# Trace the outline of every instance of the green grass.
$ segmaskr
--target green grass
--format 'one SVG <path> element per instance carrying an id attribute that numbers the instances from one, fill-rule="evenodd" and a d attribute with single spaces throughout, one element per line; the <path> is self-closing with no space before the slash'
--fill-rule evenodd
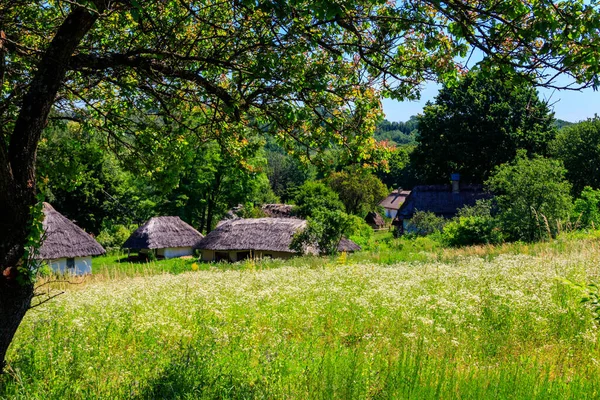
<path id="1" fill-rule="evenodd" d="M 577 282 L 597 280 L 600 273 L 600 253 L 595 235 L 581 238 L 565 237 L 549 243 L 446 249 L 427 240 L 412 243 L 388 238 L 375 247 L 354 255 L 232 264 L 194 264 L 194 260 L 168 260 L 145 264 L 119 263 L 117 256 L 94 259 L 95 277 L 79 285 L 64 285 L 65 294 L 29 312 L 8 355 L 8 374 L 0 378 L 0 398 L 44 399 L 81 398 L 317 398 L 411 398 L 495 398 L 500 399 L 595 398 L 599 397 L 600 352 L 598 330 L 589 309 L 580 304 L 581 293 L 564 283 L 564 278 Z"/>

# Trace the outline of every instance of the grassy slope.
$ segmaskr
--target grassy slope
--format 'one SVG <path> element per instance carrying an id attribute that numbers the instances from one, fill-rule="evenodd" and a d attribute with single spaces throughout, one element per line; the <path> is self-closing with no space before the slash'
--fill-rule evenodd
<path id="1" fill-rule="evenodd" d="M 109 257 L 95 260 L 96 277 L 83 283 L 66 287 L 66 293 L 27 314 L 9 355 L 9 374 L 0 378 L 0 397 L 36 399 L 71 398 L 521 398 L 597 398 L 600 354 L 598 336 L 590 311 L 579 304 L 580 293 L 563 282 L 562 277 L 577 281 L 598 280 L 600 255 L 596 238 L 578 240 L 566 239 L 547 244 L 505 246 L 498 248 L 441 249 L 427 240 L 419 242 L 396 241 L 370 246 L 373 250 L 346 257 L 210 266 L 202 263 L 192 268 L 193 260 L 162 261 L 148 265 L 120 263 Z"/>

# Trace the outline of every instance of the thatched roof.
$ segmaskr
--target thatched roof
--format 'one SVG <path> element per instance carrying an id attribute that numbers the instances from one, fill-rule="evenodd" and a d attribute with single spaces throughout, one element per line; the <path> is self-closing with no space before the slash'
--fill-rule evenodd
<path id="1" fill-rule="evenodd" d="M 274 203 L 272 204 L 265 204 L 261 206 L 261 210 L 265 218 L 298 218 L 292 215 L 293 205 L 281 204 Z M 224 215 L 222 220 L 217 223 L 217 227 L 232 220 L 236 220 L 241 219 L 240 215 L 244 210 L 244 205 L 239 205 L 231 209 Z"/>
<path id="2" fill-rule="evenodd" d="M 275 218 L 296 218 L 292 214 L 293 205 L 283 204 L 264 204 L 261 208 L 264 213 L 266 217 Z"/>
<path id="3" fill-rule="evenodd" d="M 289 218 L 258 218 L 256 219 L 240 219 L 227 221 L 208 234 L 196 247 L 197 249 L 219 251 L 244 251 L 248 250 L 261 251 L 272 251 L 293 253 L 290 247 L 293 237 L 296 233 L 306 228 L 308 222 L 304 220 Z M 351 241 L 345 238 L 340 242 L 339 251 L 357 251 L 361 248 Z"/>
<path id="4" fill-rule="evenodd" d="M 45 237 L 39 251 L 37 258 L 43 260 L 50 260 L 62 258 L 67 258 L 84 257 L 101 255 L 106 253 L 105 249 L 91 236 L 71 221 L 57 211 L 49 203 L 43 203 L 43 212 L 45 216 L 43 223 L 43 228 L 45 232 Z"/>
<path id="5" fill-rule="evenodd" d="M 349 239 L 342 237 L 337 249 L 340 252 L 351 252 L 360 251 L 361 247 L 360 246 Z"/>
<path id="6" fill-rule="evenodd" d="M 365 218 L 365 222 L 369 225 L 374 228 L 378 228 L 386 226 L 385 225 L 385 220 L 376 212 L 369 212 Z"/>
<path id="7" fill-rule="evenodd" d="M 122 247 L 136 250 L 143 249 L 174 248 L 179 247 L 193 247 L 203 238 L 202 234 L 176 216 L 164 216 L 162 217 L 153 217 L 135 231 L 127 240 Z"/>
<path id="8" fill-rule="evenodd" d="M 386 198 L 379 203 L 379 205 L 387 209 L 398 210 L 402 205 L 411 192 L 412 191 L 396 189 L 392 191 Z"/>
<path id="9" fill-rule="evenodd" d="M 477 200 L 491 198 L 491 195 L 484 191 L 483 185 L 461 185 L 458 193 L 452 193 L 452 185 L 421 185 L 414 188 L 398 212 L 396 219 L 411 219 L 415 211 L 432 212 L 439 216 L 450 218 L 454 216 L 461 207 L 468 206 L 474 206 Z"/>

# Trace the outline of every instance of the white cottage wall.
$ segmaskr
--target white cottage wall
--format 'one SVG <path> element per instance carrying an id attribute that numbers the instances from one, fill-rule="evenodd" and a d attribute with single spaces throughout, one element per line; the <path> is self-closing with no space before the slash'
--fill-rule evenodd
<path id="1" fill-rule="evenodd" d="M 47 261 L 50 266 L 54 272 L 62 274 L 67 273 L 74 275 L 84 275 L 92 273 L 92 257 L 78 257 L 74 259 L 74 268 L 68 268 L 67 258 L 63 258 L 52 260 Z"/>
<path id="2" fill-rule="evenodd" d="M 174 258 L 185 256 L 193 255 L 193 248 L 191 247 L 178 247 L 174 248 L 171 248 L 157 249 L 157 255 L 160 256 L 164 257 L 165 259 Z"/>

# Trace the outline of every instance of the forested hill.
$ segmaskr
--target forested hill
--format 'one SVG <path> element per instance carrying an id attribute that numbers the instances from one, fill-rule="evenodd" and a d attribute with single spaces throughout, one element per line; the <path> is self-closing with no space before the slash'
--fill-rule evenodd
<path id="1" fill-rule="evenodd" d="M 386 119 L 379 123 L 375 132 L 375 138 L 379 141 L 387 141 L 392 142 L 398 145 L 415 144 L 416 142 L 416 136 L 418 125 L 416 116 L 411 116 L 409 120 L 405 122 L 391 122 Z"/>
<path id="2" fill-rule="evenodd" d="M 387 141 L 392 142 L 398 145 L 412 145 L 416 144 L 416 138 L 418 131 L 418 120 L 416 116 L 411 116 L 409 120 L 405 122 L 391 122 L 385 119 L 379 123 L 376 129 L 374 137 L 379 141 Z M 554 124 L 558 130 L 559 130 L 567 126 L 573 125 L 575 123 L 556 118 Z"/>

